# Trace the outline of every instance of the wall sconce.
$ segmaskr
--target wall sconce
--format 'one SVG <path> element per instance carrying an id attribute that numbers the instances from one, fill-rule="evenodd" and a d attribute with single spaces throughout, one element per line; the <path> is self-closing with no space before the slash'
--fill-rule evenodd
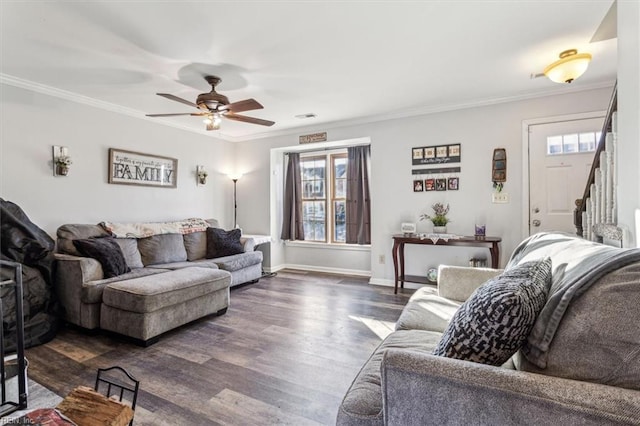
<path id="1" fill-rule="evenodd" d="M 63 146 L 53 146 L 52 152 L 53 158 L 53 176 L 68 176 L 69 168 L 72 163 L 71 157 L 68 154 L 68 148 Z"/>
<path id="2" fill-rule="evenodd" d="M 198 165 L 196 170 L 197 182 L 198 185 L 205 185 L 208 176 L 208 172 L 204 169 L 204 166 Z"/>
<path id="3" fill-rule="evenodd" d="M 578 54 L 577 49 L 569 49 L 560 53 L 559 57 L 560 59 L 546 67 L 543 72 L 551 81 L 558 83 L 570 83 L 581 76 L 586 71 L 592 56 L 587 53 Z"/>

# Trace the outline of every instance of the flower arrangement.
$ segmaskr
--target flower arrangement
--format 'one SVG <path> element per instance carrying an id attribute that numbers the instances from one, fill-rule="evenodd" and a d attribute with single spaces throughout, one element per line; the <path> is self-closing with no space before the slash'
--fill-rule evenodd
<path id="1" fill-rule="evenodd" d="M 433 216 L 425 214 L 420 215 L 420 221 L 427 219 L 431 220 L 434 226 L 446 226 L 449 220 L 446 216 L 449 211 L 449 205 L 447 204 L 446 206 L 441 203 L 435 203 L 432 207 L 434 214 Z"/>
<path id="2" fill-rule="evenodd" d="M 60 155 L 62 156 L 57 156 L 55 159 L 55 163 L 57 166 L 66 167 L 70 166 L 72 163 L 71 157 L 67 155 Z"/>

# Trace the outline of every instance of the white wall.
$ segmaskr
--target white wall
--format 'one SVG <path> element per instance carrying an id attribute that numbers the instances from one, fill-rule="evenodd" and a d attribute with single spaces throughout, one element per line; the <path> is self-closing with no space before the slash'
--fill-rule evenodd
<path id="1" fill-rule="evenodd" d="M 391 257 L 391 235 L 398 232 L 401 222 L 415 222 L 421 213 L 430 211 L 430 205 L 436 202 L 450 203 L 451 208 L 449 230 L 454 233 L 472 234 L 475 217 L 481 211 L 487 219 L 487 234 L 502 237 L 502 266 L 522 237 L 522 151 L 521 128 L 523 120 L 606 109 L 612 88 L 607 88 L 564 95 L 547 97 L 367 124 L 329 128 L 300 129 L 300 133 L 239 143 L 237 149 L 238 166 L 248 172 L 239 203 L 249 206 L 239 212 L 239 222 L 251 227 L 252 232 L 279 235 L 280 228 L 272 230 L 269 206 L 270 188 L 270 174 L 279 172 L 269 169 L 270 151 L 274 148 L 296 145 L 299 134 L 326 130 L 330 141 L 369 137 L 371 141 L 372 174 L 371 179 L 372 214 L 372 240 L 370 260 L 372 283 L 391 283 L 393 278 L 393 267 Z M 413 193 L 412 188 L 411 147 L 454 143 L 461 143 L 462 155 L 459 191 Z M 442 263 L 466 265 L 469 258 L 477 254 L 489 254 L 483 249 L 427 247 L 407 248 L 407 273 L 425 273 L 428 268 Z M 506 148 L 508 157 L 508 179 L 504 189 L 510 196 L 510 203 L 504 205 L 492 204 L 491 159 L 493 149 L 499 147 Z M 323 261 L 307 252 L 303 260 L 311 267 L 324 266 L 331 269 L 332 264 L 321 265 Z M 426 222 L 418 222 L 418 232 L 426 232 L 431 229 Z M 288 247 L 284 258 L 276 260 L 287 264 L 292 255 Z M 385 255 L 385 264 L 377 263 L 380 255 Z"/>
<path id="2" fill-rule="evenodd" d="M 640 2 L 634 1 L 618 1 L 618 137 L 617 154 L 618 180 L 617 196 L 618 204 L 618 223 L 625 231 L 625 246 L 640 246 L 640 239 L 637 234 L 634 210 L 640 208 L 640 170 L 638 166 L 640 162 Z"/>
<path id="3" fill-rule="evenodd" d="M 232 183 L 224 174 L 232 171 L 234 147 L 232 143 L 100 109 L 7 85 L 0 85 L 2 93 L 0 143 L 0 197 L 20 205 L 31 220 L 53 236 L 58 226 L 67 223 L 97 223 L 104 220 L 115 221 L 145 221 L 179 219 L 189 217 L 216 217 L 228 228 L 232 224 Z M 111 147 L 178 158 L 178 185 L 177 189 L 107 184 L 108 149 Z M 68 177 L 54 177 L 52 171 L 52 145 L 67 146 L 73 161 Z M 197 164 L 204 165 L 210 174 L 206 186 L 196 186 L 195 169 Z"/>

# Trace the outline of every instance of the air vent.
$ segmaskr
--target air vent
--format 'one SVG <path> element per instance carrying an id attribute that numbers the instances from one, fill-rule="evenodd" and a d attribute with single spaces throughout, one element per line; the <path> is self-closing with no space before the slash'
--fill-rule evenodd
<path id="1" fill-rule="evenodd" d="M 302 119 L 316 118 L 316 114 L 312 113 L 307 113 L 303 114 L 295 115 L 295 118 Z"/>

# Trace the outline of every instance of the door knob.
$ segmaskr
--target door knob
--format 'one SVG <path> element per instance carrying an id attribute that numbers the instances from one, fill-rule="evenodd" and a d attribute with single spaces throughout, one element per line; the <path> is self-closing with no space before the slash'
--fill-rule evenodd
<path id="1" fill-rule="evenodd" d="M 540 209 L 536 207 L 536 208 L 533 209 L 534 214 L 535 213 L 539 213 L 540 211 Z"/>
<path id="2" fill-rule="evenodd" d="M 535 227 L 539 227 L 541 225 L 541 221 L 536 219 L 532 221 L 532 225 Z"/>

